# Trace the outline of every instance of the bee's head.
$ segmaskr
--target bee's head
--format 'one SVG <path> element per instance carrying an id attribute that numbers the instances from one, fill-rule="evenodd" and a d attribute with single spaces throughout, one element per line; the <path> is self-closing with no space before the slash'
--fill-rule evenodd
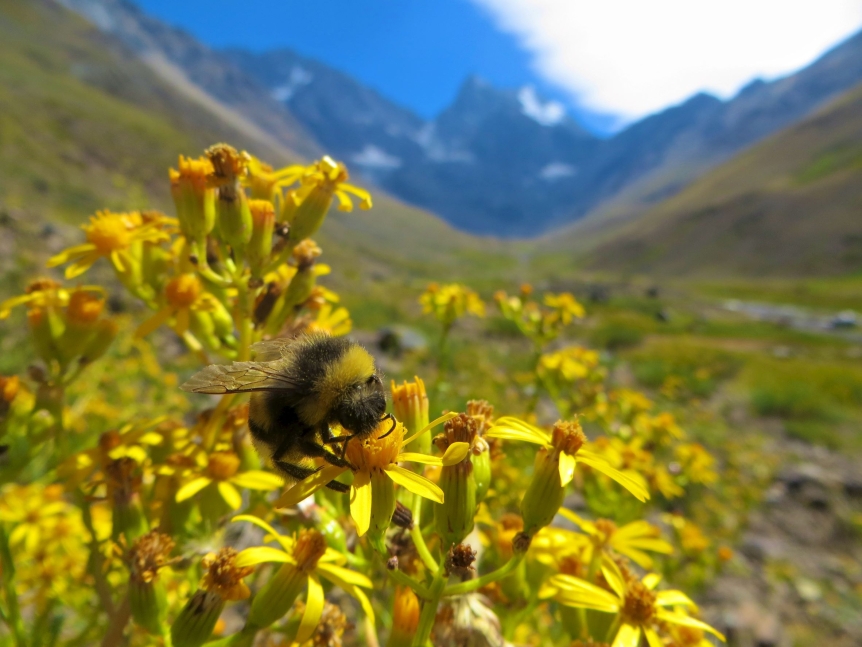
<path id="1" fill-rule="evenodd" d="M 358 436 L 365 436 L 371 433 L 377 426 L 385 414 L 386 404 L 386 399 L 382 381 L 379 375 L 375 373 L 364 381 L 353 385 L 337 405 L 334 412 L 339 423 L 346 429 Z"/>

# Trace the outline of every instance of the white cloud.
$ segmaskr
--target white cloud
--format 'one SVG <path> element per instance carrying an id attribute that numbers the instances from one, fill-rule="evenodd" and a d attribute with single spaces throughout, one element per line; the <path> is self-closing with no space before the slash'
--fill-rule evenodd
<path id="1" fill-rule="evenodd" d="M 389 170 L 399 168 L 402 163 L 401 159 L 371 144 L 367 144 L 362 151 L 351 156 L 353 162 L 368 169 L 385 170 Z"/>
<path id="2" fill-rule="evenodd" d="M 527 50 L 533 53 L 538 74 L 569 91 L 579 104 L 599 112 L 611 112 L 631 120 L 680 101 L 701 89 L 727 98 L 756 76 L 770 78 L 789 73 L 809 63 L 835 43 L 862 27 L 862 0 L 472 0 L 489 10 L 501 29 L 516 35 Z"/>
<path id="3" fill-rule="evenodd" d="M 568 164 L 557 162 L 553 162 L 542 168 L 539 174 L 540 178 L 547 181 L 554 181 L 575 175 L 577 171 L 575 167 Z"/>
<path id="4" fill-rule="evenodd" d="M 566 115 L 566 110 L 562 103 L 555 101 L 550 101 L 543 103 L 536 93 L 534 88 L 530 86 L 526 86 L 519 91 L 518 98 L 521 104 L 522 112 L 542 125 L 547 126 L 555 125 L 564 119 Z"/>

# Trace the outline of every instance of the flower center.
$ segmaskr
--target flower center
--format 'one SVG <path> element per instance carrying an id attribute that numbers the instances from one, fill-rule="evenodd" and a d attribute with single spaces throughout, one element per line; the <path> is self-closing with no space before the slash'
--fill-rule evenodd
<path id="1" fill-rule="evenodd" d="M 595 527 L 599 534 L 597 538 L 602 546 L 605 544 L 611 539 L 612 535 L 616 532 L 617 528 L 616 524 L 612 521 L 607 519 L 598 519 L 595 523 Z"/>
<path id="2" fill-rule="evenodd" d="M 238 552 L 232 548 L 224 547 L 216 554 L 210 554 L 204 557 L 202 564 L 205 570 L 202 585 L 203 590 L 215 592 L 224 600 L 235 600 L 247 598 L 250 594 L 247 586 L 241 580 L 253 572 L 253 567 L 237 567 L 235 563 Z"/>
<path id="3" fill-rule="evenodd" d="M 129 552 L 128 557 L 131 578 L 139 582 L 151 582 L 157 577 L 159 569 L 167 564 L 169 554 L 174 548 L 174 541 L 168 536 L 153 530 L 141 537 L 132 547 Z"/>
<path id="4" fill-rule="evenodd" d="M 199 279 L 193 274 L 183 274 L 171 280 L 166 287 L 166 296 L 169 303 L 173 308 L 178 309 L 187 308 L 194 304 L 201 294 L 203 289 Z"/>
<path id="5" fill-rule="evenodd" d="M 349 461 L 361 471 L 381 470 L 395 462 L 400 451 L 404 435 L 404 427 L 399 421 L 389 434 L 392 424 L 391 420 L 384 420 L 378 426 L 374 432 L 364 439 L 354 439 L 348 443 L 346 454 Z M 379 438 L 385 434 L 386 438 Z"/>
<path id="6" fill-rule="evenodd" d="M 104 304 L 104 300 L 88 292 L 81 290 L 76 290 L 71 294 L 67 311 L 67 317 L 70 322 L 81 325 L 91 324 L 97 320 L 101 314 Z"/>
<path id="7" fill-rule="evenodd" d="M 587 441 L 586 435 L 584 433 L 579 422 L 576 420 L 571 422 L 558 421 L 554 426 L 552 433 L 552 446 L 559 452 L 565 453 L 574 456 L 578 451 Z"/>
<path id="8" fill-rule="evenodd" d="M 326 551 L 326 542 L 324 536 L 318 531 L 314 529 L 304 529 L 299 533 L 293 553 L 294 559 L 296 560 L 298 569 L 302 571 L 307 572 L 314 570 L 319 560 Z"/>
<path id="9" fill-rule="evenodd" d="M 643 625 L 650 621 L 655 613 L 655 594 L 646 587 L 642 582 L 636 580 L 628 584 L 623 607 L 622 612 L 625 621 L 635 625 Z"/>
<path id="10" fill-rule="evenodd" d="M 136 224 L 133 217 L 129 214 L 114 214 L 104 211 L 92 217 L 90 224 L 83 227 L 86 233 L 87 240 L 95 246 L 100 254 L 107 255 L 114 251 L 126 249 L 130 245 Z"/>
<path id="11" fill-rule="evenodd" d="M 238 472 L 240 464 L 240 459 L 236 454 L 229 452 L 215 452 L 209 458 L 207 469 L 207 473 L 210 478 L 220 481 L 225 481 L 231 478 Z"/>

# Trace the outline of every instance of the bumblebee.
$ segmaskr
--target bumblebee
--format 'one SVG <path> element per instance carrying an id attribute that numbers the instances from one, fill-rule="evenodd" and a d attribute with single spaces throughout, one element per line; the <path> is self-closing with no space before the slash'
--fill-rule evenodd
<path id="1" fill-rule="evenodd" d="M 319 457 L 336 466 L 352 467 L 344 457 L 347 444 L 352 438 L 364 438 L 374 431 L 382 420 L 393 417 L 385 414 L 386 400 L 381 377 L 370 354 L 360 345 L 344 338 L 336 338 L 323 333 L 311 333 L 291 340 L 279 339 L 253 344 L 257 361 L 207 366 L 180 387 L 185 391 L 210 394 L 250 393 L 249 428 L 255 447 L 262 456 L 270 459 L 277 470 L 290 479 L 302 480 L 319 470 L 303 464 L 304 459 Z M 334 437 L 330 427 L 334 422 L 350 433 Z M 337 491 L 347 492 L 348 487 L 336 480 L 327 485 Z M 342 451 L 335 453 L 330 447 L 340 443 Z"/>

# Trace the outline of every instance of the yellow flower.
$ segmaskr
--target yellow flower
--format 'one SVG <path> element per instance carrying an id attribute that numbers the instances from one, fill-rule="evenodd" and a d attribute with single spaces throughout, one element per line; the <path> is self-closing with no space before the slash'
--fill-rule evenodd
<path id="1" fill-rule="evenodd" d="M 372 208 L 372 199 L 370 194 L 365 190 L 348 183 L 349 175 L 347 169 L 343 163 L 334 161 L 331 157 L 325 155 L 322 159 L 307 167 L 300 179 L 302 187 L 295 192 L 293 199 L 298 203 L 312 190 L 316 188 L 336 197 L 339 201 L 338 210 L 346 212 L 352 211 L 353 205 L 350 194 L 360 198 L 360 209 L 367 210 Z"/>
<path id="2" fill-rule="evenodd" d="M 420 298 L 420 303 L 423 307 L 423 312 L 427 314 L 432 313 L 444 326 L 449 327 L 458 319 L 467 313 L 480 318 L 485 316 L 485 305 L 476 293 L 469 288 L 460 284 L 453 284 L 439 285 L 431 282 Z"/>
<path id="3" fill-rule="evenodd" d="M 725 641 L 724 636 L 709 625 L 686 614 L 682 608 L 697 609 L 696 605 L 683 593 L 675 590 L 653 592 L 661 577 L 654 574 L 648 574 L 641 580 L 625 576 L 613 560 L 604 558 L 601 571 L 611 590 L 607 590 L 577 577 L 559 574 L 553 576 L 540 588 L 539 597 L 546 599 L 551 598 L 565 606 L 618 614 L 619 626 L 612 647 L 638 647 L 642 633 L 651 647 L 663 647 L 664 643 L 655 628 L 656 624 L 677 625 L 706 631 Z"/>
<path id="4" fill-rule="evenodd" d="M 671 544 L 661 539 L 659 529 L 643 520 L 639 520 L 618 527 L 612 521 L 605 519 L 600 519 L 593 522 L 582 518 L 573 512 L 565 508 L 560 508 L 559 513 L 577 526 L 591 538 L 590 548 L 601 550 L 607 547 L 629 558 L 643 568 L 648 569 L 652 567 L 652 559 L 643 551 L 650 551 L 670 555 L 673 551 Z M 587 559 L 592 559 L 592 551 L 589 551 Z"/>
<path id="5" fill-rule="evenodd" d="M 570 293 L 546 293 L 544 299 L 544 308 L 537 302 L 531 299 L 532 289 L 526 290 L 522 289 L 520 296 L 508 296 L 504 291 L 497 292 L 494 297 L 502 316 L 516 324 L 522 333 L 538 345 L 542 345 L 556 338 L 566 326 L 570 325 L 575 319 L 583 318 L 585 313 L 583 308 Z"/>
<path id="6" fill-rule="evenodd" d="M 361 588 L 374 588 L 371 580 L 366 576 L 343 567 L 347 560 L 344 555 L 327 546 L 323 535 L 315 529 L 306 529 L 293 536 L 283 536 L 261 518 L 250 515 L 235 516 L 233 522 L 246 521 L 258 526 L 268 533 L 266 540 L 276 542 L 279 547 L 259 546 L 246 549 L 239 553 L 236 562 L 237 566 L 249 566 L 269 562 L 282 563 L 282 567 L 255 597 L 249 617 L 249 623 L 261 627 L 269 626 L 286 612 L 303 587 L 307 586 L 306 604 L 295 640 L 300 643 L 308 639 L 318 624 L 324 607 L 324 592 L 319 578 L 324 578 L 358 600 L 373 626 L 374 614 L 370 602 Z"/>
<path id="7" fill-rule="evenodd" d="M 236 487 L 265 491 L 269 491 L 282 487 L 283 481 L 279 476 L 262 470 L 254 470 L 240 471 L 240 458 L 232 452 L 213 452 L 209 457 L 203 474 L 187 483 L 178 490 L 175 498 L 177 502 L 188 500 L 206 488 L 214 487 L 224 502 L 233 510 L 237 510 L 242 504 L 242 497 Z"/>
<path id="8" fill-rule="evenodd" d="M 309 324 L 307 328 L 307 332 L 325 332 L 333 336 L 340 336 L 348 334 L 352 328 L 352 322 L 349 311 L 344 307 L 337 307 L 330 303 L 326 303 L 316 311 L 315 317 Z"/>
<path id="9" fill-rule="evenodd" d="M 523 441 L 539 445 L 548 453 L 558 457 L 561 484 L 565 486 L 573 480 L 576 463 L 579 462 L 609 477 L 624 487 L 642 502 L 650 497 L 647 489 L 637 474 L 626 473 L 616 469 L 600 454 L 583 448 L 586 437 L 579 444 L 574 437 L 565 433 L 560 424 L 556 425 L 552 434 L 513 417 L 508 416 L 499 419 L 486 433 L 486 437 Z"/>
<path id="10" fill-rule="evenodd" d="M 454 443 L 441 458 L 424 454 L 403 452 L 402 448 L 436 425 L 454 416 L 448 415 L 435 420 L 424 429 L 405 440 L 403 425 L 397 421 L 394 428 L 389 420 L 382 421 L 376 430 L 366 438 L 349 441 L 345 455 L 354 467 L 354 480 L 350 490 L 350 511 L 360 537 L 368 531 L 372 521 L 372 482 L 379 493 L 388 492 L 394 482 L 416 494 L 438 503 L 443 503 L 443 492 L 436 484 L 424 477 L 398 465 L 399 462 L 410 462 L 441 466 L 461 462 L 469 450 L 468 443 Z M 345 472 L 349 468 L 326 465 L 312 476 L 298 483 L 284 494 L 276 503 L 276 507 L 285 507 L 297 504 Z M 391 518 L 391 511 L 388 518 L 374 520 L 387 525 Z M 390 502 L 394 510 L 394 497 Z"/>
<path id="11" fill-rule="evenodd" d="M 0 520 L 13 526 L 9 536 L 9 542 L 12 547 L 21 548 L 31 554 L 35 553 L 40 546 L 53 540 L 50 530 L 58 520 L 72 513 L 72 506 L 62 499 L 62 486 L 55 484 L 45 487 L 37 485 L 23 485 L 9 484 L 2 489 L 2 497 L 0 497 Z"/>
<path id="12" fill-rule="evenodd" d="M 59 283 L 47 278 L 43 278 L 31 282 L 25 289 L 25 294 L 10 298 L 0 304 L 0 320 L 7 318 L 10 314 L 12 309 L 25 304 L 30 312 L 37 312 L 45 310 L 61 308 L 68 306 L 71 296 L 75 292 L 88 292 L 104 294 L 104 289 L 99 286 L 81 286 L 72 291 L 65 289 Z"/>
<path id="13" fill-rule="evenodd" d="M 71 279 L 85 272 L 100 258 L 109 258 L 117 272 L 124 273 L 130 270 L 134 262 L 131 256 L 133 244 L 141 242 L 161 242 L 169 239 L 169 235 L 162 230 L 158 221 L 145 222 L 139 212 L 121 213 L 113 213 L 109 211 L 100 211 L 90 218 L 90 223 L 82 226 L 86 234 L 87 242 L 70 248 L 51 258 L 47 263 L 47 267 L 55 267 L 65 263 L 72 262 L 65 272 L 66 279 Z"/>

